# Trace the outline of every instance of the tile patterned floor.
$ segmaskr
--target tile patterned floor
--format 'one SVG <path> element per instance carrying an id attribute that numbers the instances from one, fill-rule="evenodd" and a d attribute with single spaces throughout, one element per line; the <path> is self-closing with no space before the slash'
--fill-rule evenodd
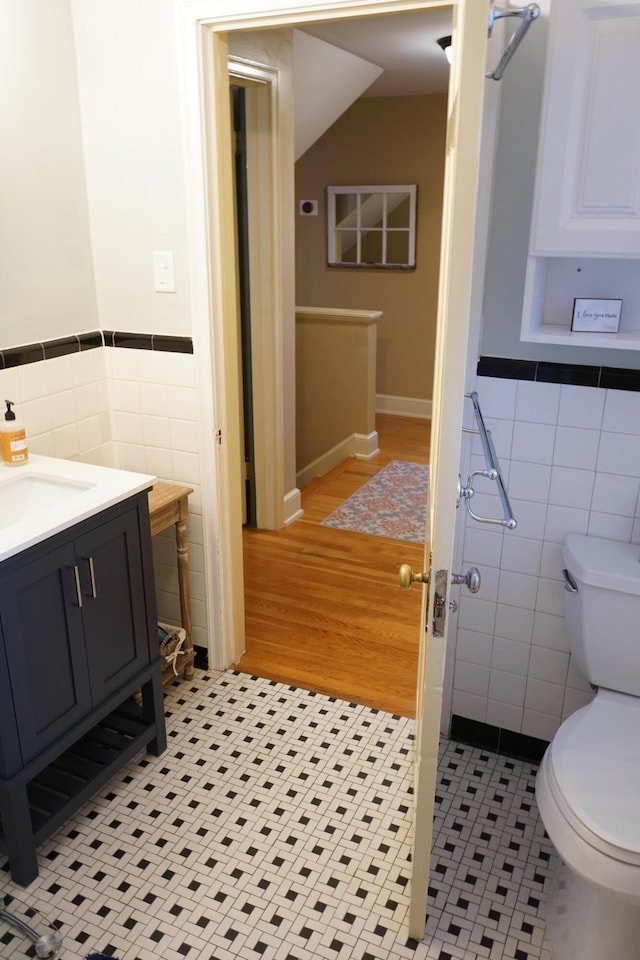
<path id="1" fill-rule="evenodd" d="M 194 682 L 174 685 L 167 694 L 168 749 L 160 758 L 141 757 L 40 849 L 40 877 L 25 891 L 13 885 L 5 868 L 0 894 L 12 895 L 59 922 L 64 940 L 61 960 L 77 960 L 96 950 L 124 960 L 252 960 L 485 960 L 550 960 L 542 921 L 553 852 L 537 817 L 533 793 L 534 767 L 452 742 L 442 744 L 427 932 L 424 942 L 407 941 L 404 928 L 408 899 L 413 721 L 240 674 L 228 673 L 216 678 L 198 670 Z M 0 958 L 34 956 L 33 949 L 0 921 Z"/>

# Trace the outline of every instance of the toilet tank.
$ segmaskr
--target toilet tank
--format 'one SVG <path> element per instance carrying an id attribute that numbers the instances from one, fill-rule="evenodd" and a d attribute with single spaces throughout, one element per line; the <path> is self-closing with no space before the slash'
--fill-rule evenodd
<path id="1" fill-rule="evenodd" d="M 568 534 L 563 551 L 564 566 L 578 591 L 573 591 L 565 574 L 565 617 L 572 655 L 583 676 L 594 685 L 636 696 L 640 696 L 640 546 L 632 544 L 575 534 Z"/>

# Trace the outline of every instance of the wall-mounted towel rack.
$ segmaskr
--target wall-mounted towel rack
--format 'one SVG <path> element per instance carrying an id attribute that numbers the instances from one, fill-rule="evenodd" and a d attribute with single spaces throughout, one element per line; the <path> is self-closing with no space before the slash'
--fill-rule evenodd
<path id="1" fill-rule="evenodd" d="M 479 436 L 481 441 L 486 469 L 473 471 L 468 477 L 466 487 L 459 481 L 458 492 L 459 497 L 464 499 L 466 509 L 470 516 L 478 522 L 502 525 L 511 530 L 516 528 L 517 522 L 513 514 L 502 476 L 499 461 L 493 443 L 490 431 L 486 428 L 479 404 L 478 395 L 475 391 L 464 395 L 472 401 L 477 430 L 466 430 Z M 474 478 L 478 476 L 495 481 L 497 486 L 503 509 L 503 518 L 490 518 L 482 517 L 474 513 L 470 506 L 470 501 L 475 492 L 473 485 Z"/>
<path id="2" fill-rule="evenodd" d="M 496 68 L 485 75 L 487 79 L 501 80 L 506 67 L 523 39 L 529 27 L 540 15 L 540 9 L 537 3 L 530 3 L 520 9 L 499 9 L 492 6 L 489 17 L 489 37 L 491 36 L 494 23 L 497 19 L 508 18 L 518 18 L 521 22 L 511 37 L 505 50 Z"/>

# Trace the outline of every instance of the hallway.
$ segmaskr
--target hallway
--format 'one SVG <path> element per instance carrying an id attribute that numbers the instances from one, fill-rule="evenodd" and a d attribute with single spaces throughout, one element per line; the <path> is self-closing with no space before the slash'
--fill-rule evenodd
<path id="1" fill-rule="evenodd" d="M 420 419 L 377 415 L 380 453 L 371 462 L 350 458 L 323 477 L 313 480 L 302 491 L 303 518 L 278 532 L 244 529 L 246 652 L 236 666 L 238 670 L 404 716 L 414 717 L 421 589 L 402 592 L 398 585 L 398 568 L 404 561 L 421 570 L 423 559 L 423 545 L 324 527 L 321 522 L 392 459 L 428 464 L 430 422 Z"/>

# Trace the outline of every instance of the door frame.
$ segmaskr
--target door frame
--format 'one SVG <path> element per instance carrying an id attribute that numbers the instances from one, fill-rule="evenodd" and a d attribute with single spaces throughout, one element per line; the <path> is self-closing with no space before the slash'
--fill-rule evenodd
<path id="1" fill-rule="evenodd" d="M 211 588 L 205 600 L 210 628 L 209 659 L 211 666 L 222 670 L 238 660 L 244 650 L 244 586 L 242 548 L 241 454 L 240 443 L 237 306 L 235 280 L 235 253 L 228 241 L 234 230 L 231 151 L 228 147 L 230 123 L 227 32 L 272 27 L 290 27 L 312 21 L 345 19 L 452 7 L 451 0 L 313 0 L 305 6 L 297 0 L 281 0 L 274 10 L 274 0 L 177 0 L 176 12 L 180 37 L 179 64 L 182 100 L 187 213 L 190 242 L 190 286 L 201 417 L 200 422 L 201 477 L 203 500 L 203 536 L 205 577 Z M 294 362 L 293 344 L 285 336 L 286 327 L 294 328 L 295 316 L 287 316 L 287 290 L 279 289 L 270 337 L 274 355 L 262 370 L 264 397 L 273 415 L 265 435 L 272 444 L 270 460 L 274 463 L 272 491 L 276 521 L 283 515 L 285 500 L 295 504 L 295 490 L 286 491 L 284 473 L 286 409 L 282 386 L 285 369 Z M 272 145 L 276 194 L 271 229 L 270 267 L 278 285 L 285 271 L 283 238 L 286 228 L 278 202 L 285 188 L 276 172 L 281 168 L 277 130 Z M 291 91 L 281 91 L 277 80 L 272 84 L 274 121 L 285 106 L 292 111 Z M 212 513 L 207 504 L 216 504 Z"/>
<path id="2" fill-rule="evenodd" d="M 280 97 L 278 70 L 237 56 L 229 55 L 229 83 L 238 82 L 245 88 L 247 120 L 246 138 L 249 235 L 249 259 L 251 362 L 253 396 L 254 447 L 253 451 L 256 497 L 256 526 L 261 529 L 278 530 L 283 524 L 284 459 L 283 432 L 282 350 L 278 346 L 281 333 L 277 319 L 282 309 L 281 275 L 275 273 L 280 267 L 274 228 L 274 199 L 280 196 L 281 171 L 277 121 Z"/>

